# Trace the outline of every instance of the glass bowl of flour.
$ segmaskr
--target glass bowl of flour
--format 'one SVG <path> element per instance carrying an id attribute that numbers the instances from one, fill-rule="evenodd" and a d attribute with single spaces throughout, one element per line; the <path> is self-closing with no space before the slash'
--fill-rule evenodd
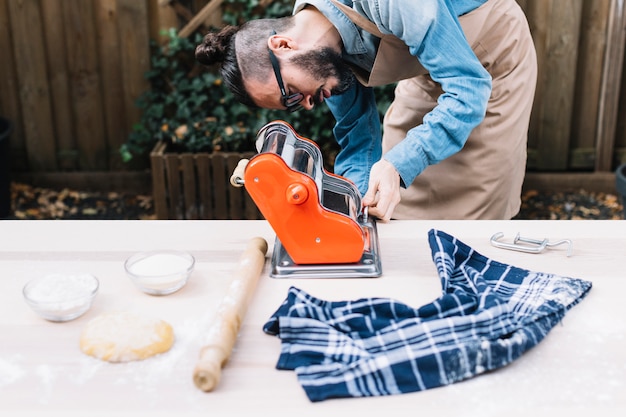
<path id="1" fill-rule="evenodd" d="M 149 251 L 137 253 L 128 258 L 124 265 L 127 274 L 136 287 L 147 294 L 154 295 L 167 295 L 175 292 L 182 288 L 187 282 L 193 271 L 195 264 L 195 258 L 189 253 L 184 251 L 162 250 L 157 251 Z"/>
<path id="2" fill-rule="evenodd" d="M 55 273 L 36 278 L 28 282 L 23 288 L 23 295 L 26 302 L 35 312 L 45 319 L 54 322 L 63 322 L 72 320 L 81 316 L 90 308 L 99 288 L 99 280 L 91 274 L 67 274 Z"/>

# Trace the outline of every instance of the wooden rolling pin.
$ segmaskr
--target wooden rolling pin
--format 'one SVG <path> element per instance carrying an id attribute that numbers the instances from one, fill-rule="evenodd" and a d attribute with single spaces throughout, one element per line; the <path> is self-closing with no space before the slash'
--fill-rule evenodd
<path id="1" fill-rule="evenodd" d="M 240 258 L 237 270 L 232 280 L 225 297 L 221 302 L 214 320 L 209 331 L 207 342 L 201 350 L 198 361 L 193 372 L 193 379 L 196 386 L 206 392 L 213 390 L 217 385 L 220 379 L 222 366 L 227 362 L 236 340 L 238 333 L 265 262 L 265 257 L 268 247 L 266 240 L 260 237 L 256 237 L 250 240 L 246 249 Z"/>

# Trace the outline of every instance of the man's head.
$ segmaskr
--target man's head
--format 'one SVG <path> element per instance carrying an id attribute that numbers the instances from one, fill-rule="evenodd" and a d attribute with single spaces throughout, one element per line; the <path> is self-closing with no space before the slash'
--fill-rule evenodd
<path id="1" fill-rule="evenodd" d="M 220 71 L 225 83 L 239 101 L 249 106 L 293 110 L 302 107 L 309 109 L 331 95 L 343 93 L 354 81 L 354 75 L 341 58 L 339 51 L 329 46 L 309 44 L 295 28 L 295 18 L 291 16 L 278 19 L 261 19 L 248 22 L 240 27 L 227 27 L 216 33 L 207 34 L 202 43 L 196 47 L 196 60 L 205 65 L 221 63 Z M 272 55 L 276 58 L 272 66 Z"/>

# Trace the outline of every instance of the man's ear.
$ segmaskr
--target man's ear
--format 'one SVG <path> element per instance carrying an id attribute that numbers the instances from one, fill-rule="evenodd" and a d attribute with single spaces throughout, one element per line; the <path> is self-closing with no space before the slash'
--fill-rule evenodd
<path id="1" fill-rule="evenodd" d="M 289 52 L 290 50 L 294 50 L 298 48 L 297 42 L 293 38 L 283 35 L 276 34 L 269 37 L 268 40 L 268 48 L 272 50 L 277 55 L 283 52 Z"/>

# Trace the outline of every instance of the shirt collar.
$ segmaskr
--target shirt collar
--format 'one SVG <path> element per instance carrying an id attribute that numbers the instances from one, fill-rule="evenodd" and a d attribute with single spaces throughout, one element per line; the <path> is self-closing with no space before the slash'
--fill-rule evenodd
<path id="1" fill-rule="evenodd" d="M 342 39 L 344 49 L 347 54 L 354 55 L 368 53 L 361 35 L 361 29 L 356 26 L 349 17 L 344 14 L 331 0 L 296 0 L 294 7 L 293 14 L 297 13 L 309 5 L 313 6 L 319 10 L 338 30 Z M 338 0 L 345 4 L 351 5 L 351 1 L 345 1 Z"/>

